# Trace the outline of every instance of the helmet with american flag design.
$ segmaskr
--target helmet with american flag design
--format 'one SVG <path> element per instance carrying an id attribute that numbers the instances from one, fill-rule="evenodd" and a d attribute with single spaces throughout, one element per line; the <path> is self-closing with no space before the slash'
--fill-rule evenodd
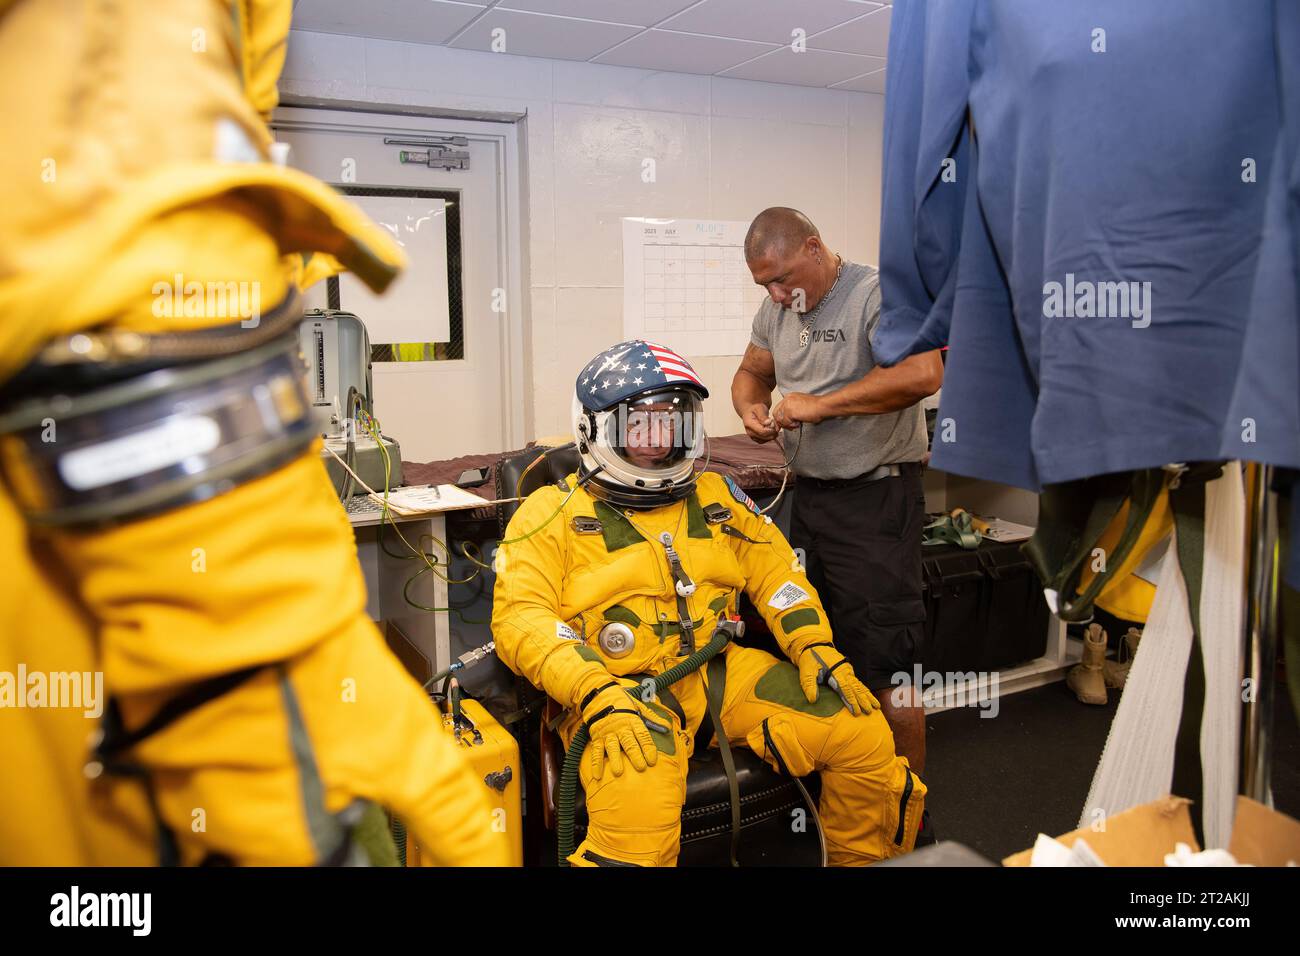
<path id="1" fill-rule="evenodd" d="M 709 392 L 689 362 L 670 348 L 641 340 L 629 340 L 608 348 L 591 360 L 577 377 L 573 405 L 574 436 L 582 463 L 579 476 L 593 496 L 619 507 L 651 508 L 687 497 L 696 482 L 695 462 L 704 451 L 703 402 Z"/>

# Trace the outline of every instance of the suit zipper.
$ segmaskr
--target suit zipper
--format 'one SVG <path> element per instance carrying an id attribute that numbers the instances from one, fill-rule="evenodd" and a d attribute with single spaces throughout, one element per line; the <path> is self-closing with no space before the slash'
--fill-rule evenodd
<path id="1" fill-rule="evenodd" d="M 904 837 L 907 805 L 913 790 L 913 781 L 909 768 L 905 767 L 906 781 L 899 803 L 899 818 L 897 830 L 893 842 L 897 845 L 902 845 Z"/>

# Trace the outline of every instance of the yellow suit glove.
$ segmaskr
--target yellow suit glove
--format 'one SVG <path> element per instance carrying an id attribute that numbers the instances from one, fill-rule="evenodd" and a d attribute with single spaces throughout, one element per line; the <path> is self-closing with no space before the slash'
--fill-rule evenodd
<path id="1" fill-rule="evenodd" d="M 607 761 L 614 775 L 621 776 L 624 771 L 623 758 L 624 753 L 636 771 L 641 772 L 657 762 L 658 752 L 647 725 L 663 732 L 671 732 L 669 728 L 660 723 L 656 715 L 644 707 L 621 685 L 611 682 L 588 695 L 580 708 L 588 730 L 593 756 L 592 779 L 600 779 Z"/>
<path id="2" fill-rule="evenodd" d="M 848 660 L 829 642 L 817 642 L 806 646 L 799 651 L 796 660 L 799 671 L 800 684 L 807 700 L 812 704 L 817 698 L 819 685 L 826 685 L 837 693 L 845 705 L 855 716 L 868 714 L 880 708 L 879 702 L 870 691 L 858 678 Z"/>

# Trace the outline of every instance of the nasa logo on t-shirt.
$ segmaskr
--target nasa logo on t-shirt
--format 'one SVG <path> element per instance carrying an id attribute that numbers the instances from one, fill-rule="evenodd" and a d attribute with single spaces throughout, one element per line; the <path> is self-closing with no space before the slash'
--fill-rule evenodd
<path id="1" fill-rule="evenodd" d="M 811 344 L 823 343 L 824 344 L 830 344 L 836 342 L 842 343 L 847 341 L 844 330 L 840 329 L 830 329 L 820 330 L 814 329 L 811 333 Z"/>

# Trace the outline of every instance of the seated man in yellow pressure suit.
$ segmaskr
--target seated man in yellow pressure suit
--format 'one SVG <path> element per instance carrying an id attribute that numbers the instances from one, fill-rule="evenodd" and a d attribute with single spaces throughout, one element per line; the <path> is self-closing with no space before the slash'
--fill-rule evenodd
<path id="1" fill-rule="evenodd" d="M 737 486 L 715 474 L 694 472 L 704 444 L 702 402 L 708 393 L 689 363 L 666 347 L 630 340 L 599 354 L 578 377 L 574 403 L 575 437 L 583 466 L 560 487 L 544 487 L 528 497 L 511 522 L 499 554 L 492 629 L 500 658 L 570 711 L 559 728 L 567 748 L 582 725 L 591 737 L 578 768 L 589 815 L 587 837 L 568 859 L 576 865 L 673 865 L 677 859 L 688 762 L 696 730 L 715 706 L 728 741 L 746 746 L 795 775 L 821 772 L 820 811 L 832 865 L 862 865 L 904 853 L 913 848 L 927 789 L 897 754 L 880 706 L 833 644 L 824 609 L 784 536 Z M 707 644 L 719 623 L 735 616 L 742 589 L 756 605 L 792 664 L 762 651 L 729 643 L 710 667 L 694 670 L 655 699 L 642 681 L 665 671 Z"/>

